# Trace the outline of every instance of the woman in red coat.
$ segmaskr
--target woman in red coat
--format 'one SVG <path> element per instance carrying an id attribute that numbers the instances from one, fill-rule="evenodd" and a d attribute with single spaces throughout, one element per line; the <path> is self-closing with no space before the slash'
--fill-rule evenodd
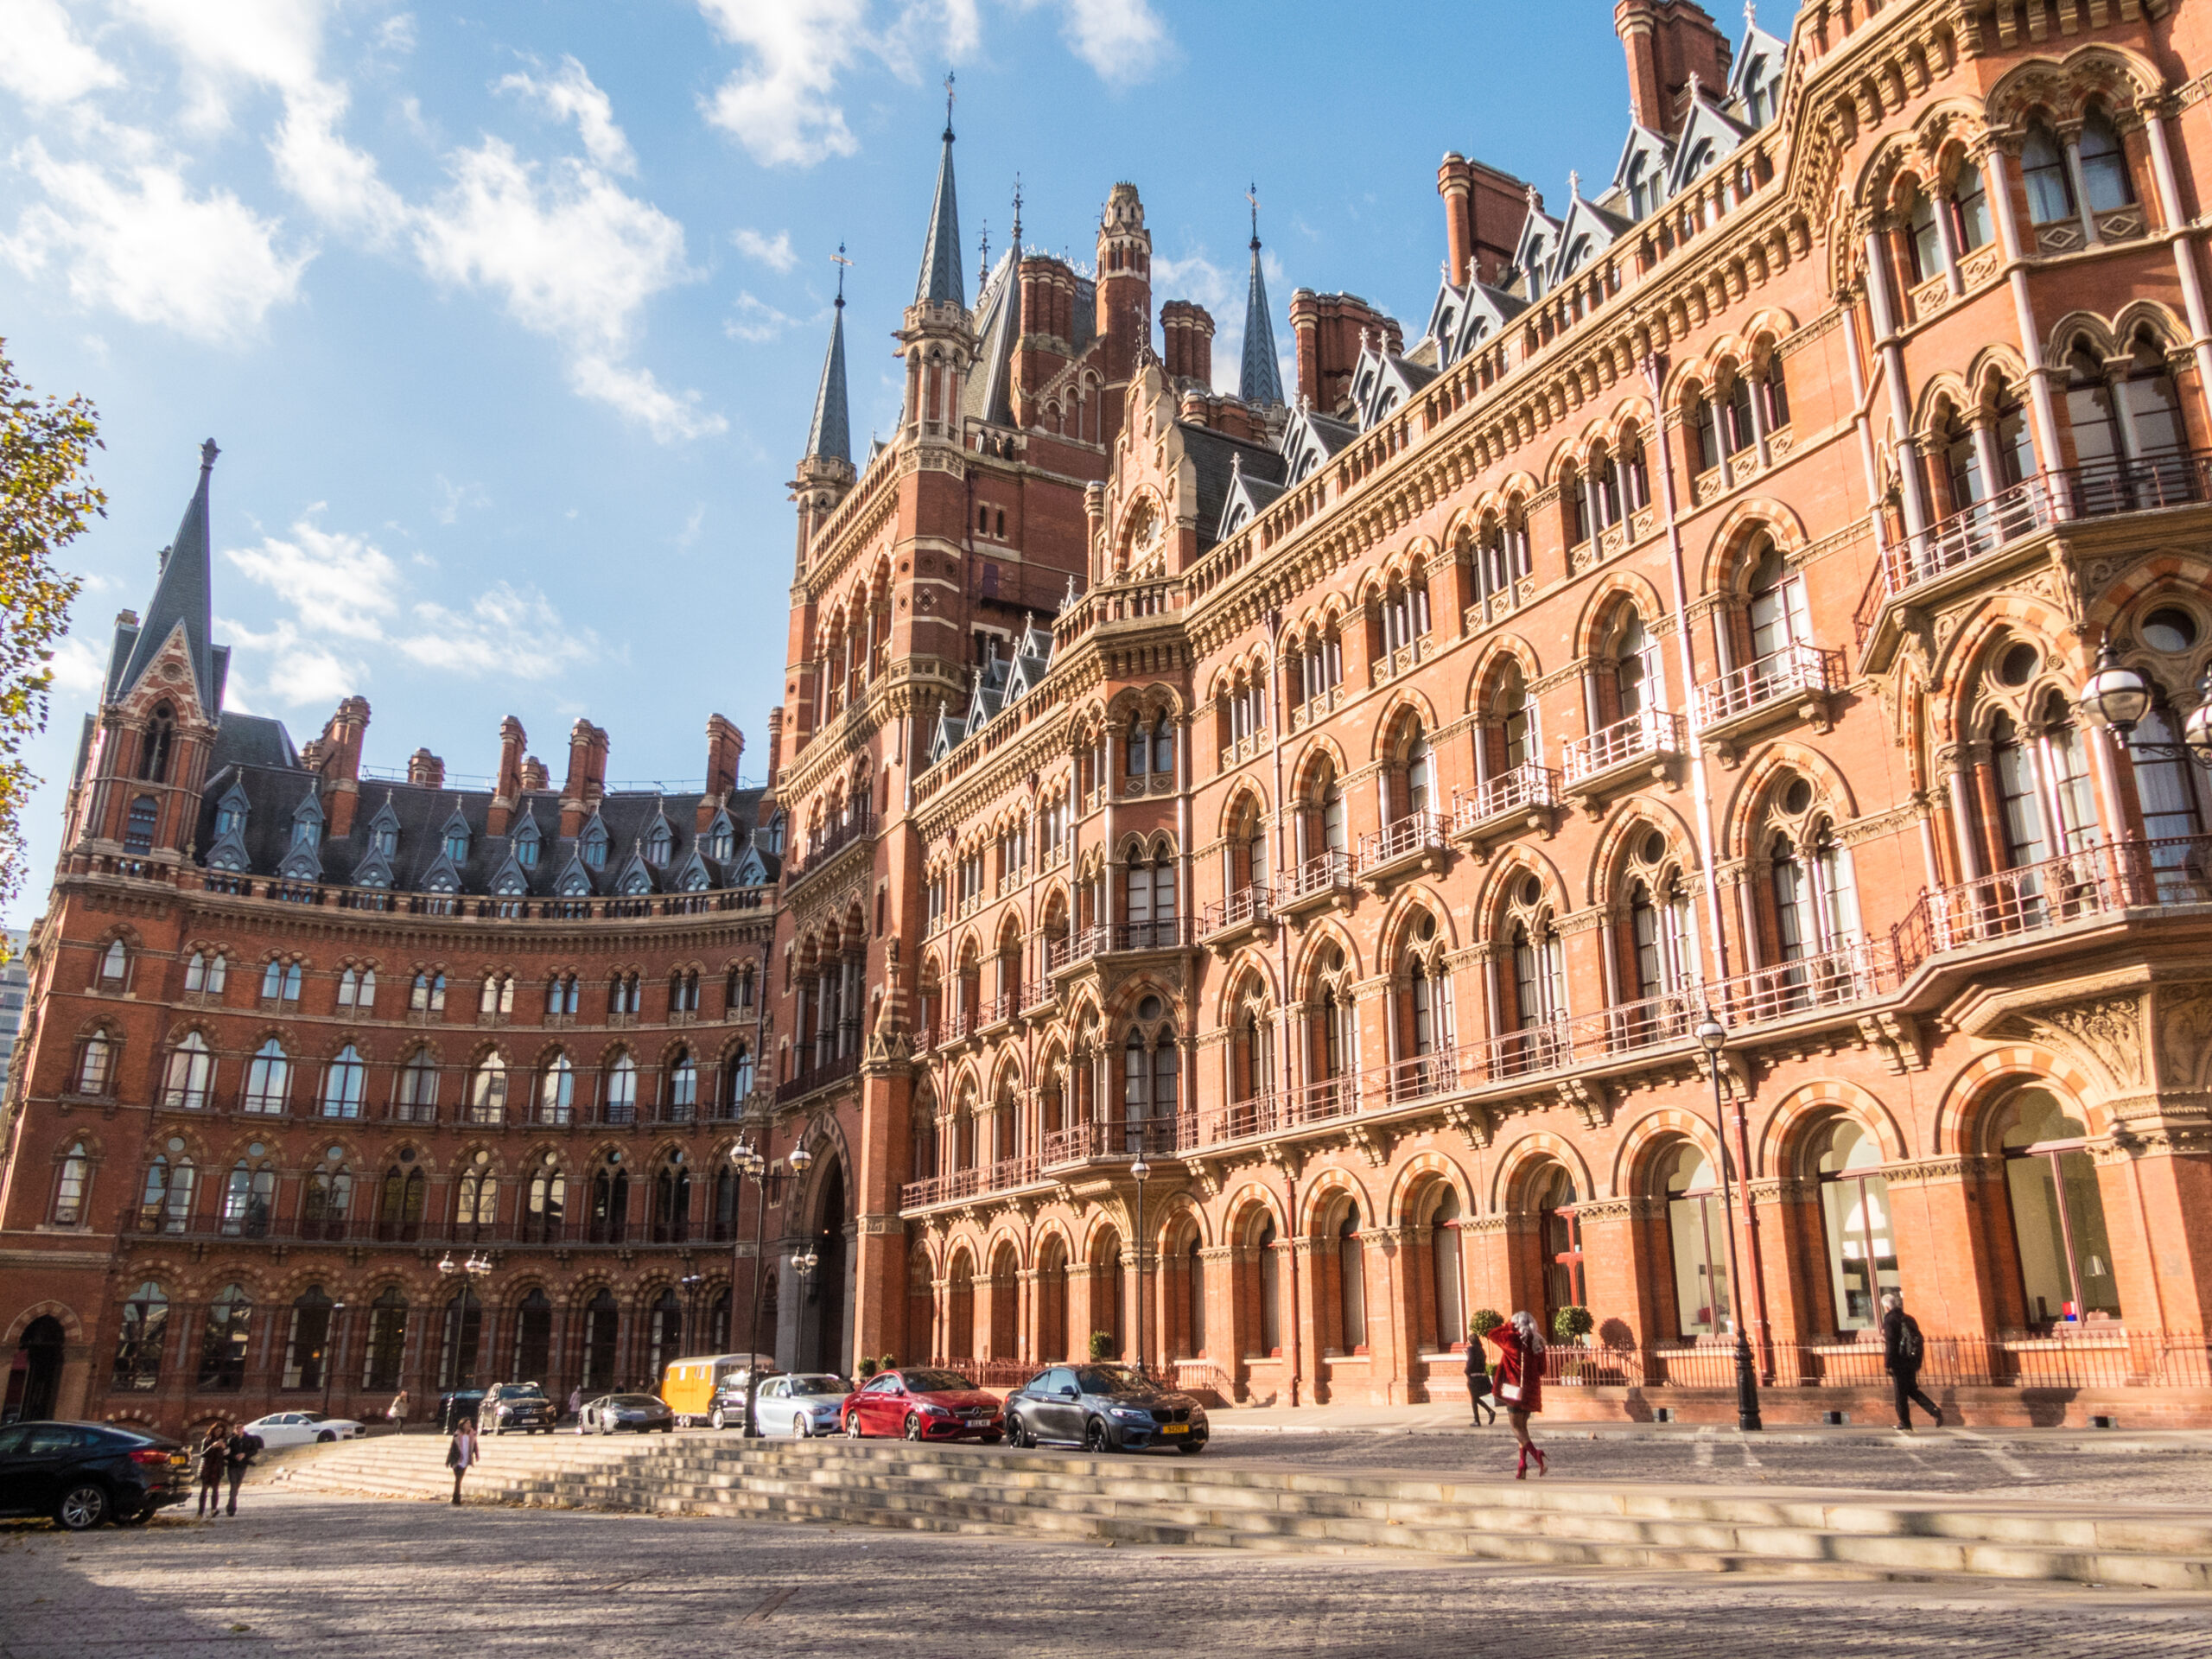
<path id="1" fill-rule="evenodd" d="M 1495 1391 L 1520 1446 L 1516 1479 L 1524 1478 L 1529 1461 L 1533 1455 L 1541 1477 L 1547 1472 L 1544 1455 L 1530 1439 L 1528 1422 L 1531 1414 L 1541 1410 L 1545 1344 L 1533 1317 L 1525 1311 L 1514 1313 L 1510 1321 L 1489 1332 L 1487 1339 L 1500 1350 Z"/>

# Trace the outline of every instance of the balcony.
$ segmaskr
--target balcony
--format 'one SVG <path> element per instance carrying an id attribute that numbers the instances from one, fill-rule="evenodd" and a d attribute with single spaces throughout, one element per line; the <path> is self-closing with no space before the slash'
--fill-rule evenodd
<path id="1" fill-rule="evenodd" d="M 1692 697 L 1692 721 L 1708 740 L 1756 724 L 1783 709 L 1794 709 L 1796 719 L 1813 721 L 1816 730 L 1825 729 L 1829 700 L 1843 685 L 1842 653 L 1800 642 L 1762 656 L 1696 688 Z"/>
<path id="2" fill-rule="evenodd" d="M 1224 953 L 1243 940 L 1271 931 L 1274 923 L 1273 896 L 1268 887 L 1251 885 L 1206 907 L 1198 918 L 1198 938 L 1209 949 Z"/>
<path id="3" fill-rule="evenodd" d="M 1046 1135 L 1040 1164 L 1046 1170 L 1089 1162 L 1123 1162 L 1132 1160 L 1140 1150 L 1147 1155 L 1172 1154 L 1189 1145 L 1197 1115 L 1136 1122 L 1086 1122 Z"/>
<path id="4" fill-rule="evenodd" d="M 1192 928 L 1188 918 L 1166 918 L 1161 919 L 1117 924 L 1113 927 L 1110 949 L 1114 953 L 1178 950 L 1192 944 Z"/>
<path id="5" fill-rule="evenodd" d="M 773 1101 L 779 1108 L 852 1078 L 857 1072 L 860 1053 L 856 1051 L 811 1065 L 802 1065 L 802 1069 L 794 1076 L 777 1086 Z"/>
<path id="6" fill-rule="evenodd" d="M 2212 904 L 2212 836 L 2113 842 L 1925 893 L 1891 934 L 1898 964 L 1908 973 L 1930 957 L 1957 950 L 2019 941 L 2079 924 L 2108 918 L 2129 910 Z"/>
<path id="7" fill-rule="evenodd" d="M 1378 890 L 1400 879 L 1441 868 L 1449 852 L 1446 818 L 1440 813 L 1414 810 L 1383 829 L 1361 837 L 1357 874 L 1361 881 Z"/>
<path id="8" fill-rule="evenodd" d="M 912 1211 L 1012 1190 L 1034 1183 L 1039 1179 L 1040 1161 L 1035 1154 L 1027 1154 L 986 1166 L 905 1184 L 900 1192 L 900 1210 Z"/>
<path id="9" fill-rule="evenodd" d="M 1681 715 L 1664 709 L 1647 709 L 1582 738 L 1569 740 L 1563 747 L 1563 781 L 1569 791 L 1590 793 L 1610 784 L 1626 781 L 1631 772 L 1656 779 L 1665 776 L 1670 760 L 1686 752 L 1686 724 Z"/>
<path id="10" fill-rule="evenodd" d="M 833 826 L 811 838 L 801 855 L 794 859 L 784 872 L 783 885 L 787 893 L 814 874 L 847 848 L 873 835 L 872 814 L 865 804 L 856 805 L 842 823 Z"/>
<path id="11" fill-rule="evenodd" d="M 1309 910 L 1338 906 L 1347 901 L 1351 889 L 1351 861 L 1348 853 L 1331 849 L 1294 868 L 1273 893 L 1273 908 L 1277 915 L 1287 917 Z"/>
<path id="12" fill-rule="evenodd" d="M 976 1029 L 979 1035 L 994 1028 L 1012 1022 L 1020 1010 L 1019 992 L 1006 992 L 984 1000 L 979 1009 Z"/>
<path id="13" fill-rule="evenodd" d="M 1455 792 L 1451 832 L 1455 838 L 1478 840 L 1487 833 L 1515 830 L 1547 828 L 1560 802 L 1557 772 L 1529 761 L 1489 779 L 1473 790 Z"/>
<path id="14" fill-rule="evenodd" d="M 1051 941 L 1048 952 L 1048 972 L 1056 976 L 1073 969 L 1108 950 L 1109 931 L 1104 925 L 1095 925 L 1073 930 L 1065 938 Z"/>
<path id="15" fill-rule="evenodd" d="M 2040 473 L 1938 522 L 1918 536 L 1885 549 L 1854 619 L 1861 645 L 1873 630 L 1884 607 L 1953 571 L 1979 562 L 2059 521 L 2063 516 L 2061 495 L 2050 474 Z"/>

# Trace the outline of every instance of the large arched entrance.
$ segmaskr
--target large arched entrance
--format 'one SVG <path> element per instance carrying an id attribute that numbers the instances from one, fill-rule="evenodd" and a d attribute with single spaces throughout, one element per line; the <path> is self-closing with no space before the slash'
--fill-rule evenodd
<path id="1" fill-rule="evenodd" d="M 817 1265 L 806 1284 L 799 1331 L 798 1369 L 850 1372 L 845 1351 L 850 1327 L 845 1181 L 841 1160 L 826 1158 L 811 1230 L 805 1241 L 817 1255 Z"/>
<path id="2" fill-rule="evenodd" d="M 65 1337 L 63 1328 L 56 1318 L 48 1314 L 31 1322 L 25 1330 L 12 1360 L 7 1382 L 4 1412 L 0 1412 L 0 1422 L 52 1420 L 57 1409 Z"/>

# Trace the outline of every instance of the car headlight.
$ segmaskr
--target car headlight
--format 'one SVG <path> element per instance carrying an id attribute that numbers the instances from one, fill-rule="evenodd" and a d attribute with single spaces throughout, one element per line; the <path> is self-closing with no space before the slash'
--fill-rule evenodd
<path id="1" fill-rule="evenodd" d="M 1152 1414 L 1147 1411 L 1128 1408 L 1111 1408 L 1111 1415 L 1122 1421 L 1136 1424 L 1151 1425 Z"/>
<path id="2" fill-rule="evenodd" d="M 944 1408 L 934 1404 L 924 1403 L 918 1408 L 921 1414 L 934 1417 L 943 1417 L 951 1414 Z"/>

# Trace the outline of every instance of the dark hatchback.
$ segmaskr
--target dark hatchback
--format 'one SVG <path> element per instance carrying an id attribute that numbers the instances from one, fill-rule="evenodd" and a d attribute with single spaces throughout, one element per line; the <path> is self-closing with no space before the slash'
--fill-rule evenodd
<path id="1" fill-rule="evenodd" d="M 1192 1395 L 1167 1389 L 1135 1367 L 1087 1364 L 1050 1368 L 1007 1396 L 1005 1414 L 1007 1441 L 1024 1446 L 1049 1442 L 1072 1444 L 1102 1452 L 1171 1446 L 1185 1455 L 1199 1452 L 1208 1442 L 1209 1425 L 1203 1406 Z"/>
<path id="2" fill-rule="evenodd" d="M 478 1404 L 477 1414 L 480 1433 L 497 1436 L 511 1431 L 553 1433 L 558 1416 L 555 1407 L 537 1382 L 494 1385 L 487 1389 Z"/>
<path id="3" fill-rule="evenodd" d="M 477 1421 L 480 1432 L 485 1427 L 480 1414 L 488 1389 L 478 1388 L 445 1392 L 438 1396 L 435 1421 L 440 1431 L 449 1433 L 464 1419 Z"/>
<path id="4" fill-rule="evenodd" d="M 67 1529 L 81 1530 L 107 1520 L 130 1523 L 149 1519 L 158 1508 L 187 1502 L 193 1496 L 189 1453 L 174 1440 L 112 1425 L 42 1421 L 0 1427 L 0 1515 L 48 1515 Z"/>

